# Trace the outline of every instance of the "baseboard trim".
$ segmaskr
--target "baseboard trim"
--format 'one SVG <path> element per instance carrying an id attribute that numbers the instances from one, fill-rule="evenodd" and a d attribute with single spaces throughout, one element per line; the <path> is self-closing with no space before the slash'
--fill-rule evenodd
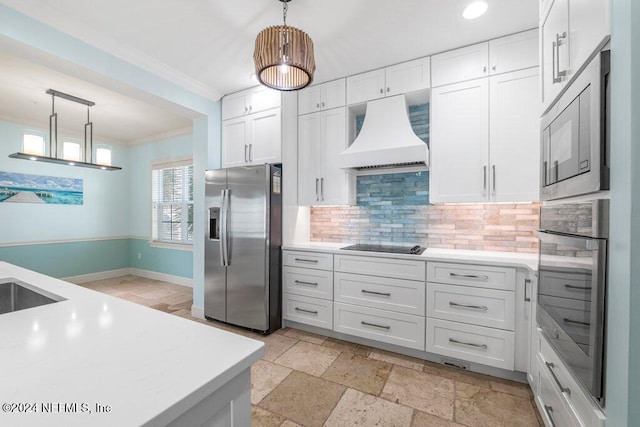
<path id="1" fill-rule="evenodd" d="M 204 310 L 204 309 L 205 308 L 194 305 L 192 305 L 191 309 L 191 313 L 193 317 L 199 318 L 204 320 L 205 319 Z"/>
<path id="2" fill-rule="evenodd" d="M 181 276 L 177 276 L 143 269 L 131 268 L 129 275 L 130 274 L 150 279 L 163 281 L 187 287 L 193 288 L 193 279 Z"/>
<path id="3" fill-rule="evenodd" d="M 60 279 L 68 282 L 76 284 L 81 284 L 89 282 L 108 279 L 125 276 L 131 274 L 131 268 L 123 268 L 121 269 L 111 270 L 107 271 L 92 273 L 81 275 L 67 277 Z"/>
<path id="4" fill-rule="evenodd" d="M 154 280 L 158 280 L 182 286 L 193 288 L 193 279 L 185 277 L 166 274 L 148 270 L 133 268 L 123 268 L 119 269 L 99 272 L 61 278 L 65 281 L 76 284 L 81 284 L 89 282 L 114 278 L 129 275 L 133 275 Z M 204 314 L 200 317 L 204 319 Z M 203 309 L 200 310 L 204 313 Z"/>

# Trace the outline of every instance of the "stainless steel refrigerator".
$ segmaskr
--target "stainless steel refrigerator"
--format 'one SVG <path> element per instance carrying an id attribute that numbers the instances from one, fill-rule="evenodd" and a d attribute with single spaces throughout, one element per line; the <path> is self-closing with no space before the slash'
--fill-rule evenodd
<path id="1" fill-rule="evenodd" d="M 206 214 L 207 222 L 205 241 L 205 314 L 207 318 L 267 333 L 277 330 L 281 325 L 281 220 L 282 216 L 281 177 L 282 171 L 280 165 L 265 165 L 206 171 Z"/>

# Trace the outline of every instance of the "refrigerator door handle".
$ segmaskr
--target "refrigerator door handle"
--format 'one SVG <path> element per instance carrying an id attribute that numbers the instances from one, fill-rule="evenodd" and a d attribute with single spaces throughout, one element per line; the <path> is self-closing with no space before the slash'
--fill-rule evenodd
<path id="1" fill-rule="evenodd" d="M 221 231 L 220 235 L 221 255 L 221 266 L 229 266 L 228 255 L 228 214 L 229 190 L 225 189 L 221 191 L 222 206 L 221 207 Z"/>

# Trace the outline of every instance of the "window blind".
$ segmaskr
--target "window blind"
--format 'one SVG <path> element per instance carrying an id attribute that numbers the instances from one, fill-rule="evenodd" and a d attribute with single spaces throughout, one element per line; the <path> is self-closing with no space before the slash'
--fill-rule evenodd
<path id="1" fill-rule="evenodd" d="M 193 239 L 193 166 L 184 161 L 175 163 L 154 165 L 152 169 L 152 241 L 175 243 L 192 243 Z"/>

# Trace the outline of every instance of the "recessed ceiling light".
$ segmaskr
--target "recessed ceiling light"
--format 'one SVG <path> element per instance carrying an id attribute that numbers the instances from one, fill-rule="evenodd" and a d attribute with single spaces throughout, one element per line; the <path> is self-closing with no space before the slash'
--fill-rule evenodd
<path id="1" fill-rule="evenodd" d="M 474 1 L 465 8 L 463 12 L 463 17 L 469 20 L 477 18 L 481 16 L 485 13 L 488 8 L 488 4 L 484 1 Z"/>

